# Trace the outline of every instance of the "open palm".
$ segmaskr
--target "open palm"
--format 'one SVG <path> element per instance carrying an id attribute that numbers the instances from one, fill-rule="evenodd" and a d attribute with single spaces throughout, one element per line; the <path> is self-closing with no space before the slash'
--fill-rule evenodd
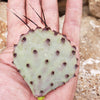
<path id="1" fill-rule="evenodd" d="M 14 15 L 10 12 L 8 12 L 8 30 L 7 47 L 0 55 L 0 100 L 36 100 L 36 99 L 33 95 L 30 89 L 26 83 L 17 71 L 16 67 L 12 64 L 13 58 L 13 45 L 18 43 L 19 38 L 21 34 L 25 34 L 29 30 L 27 26 L 23 23 Z M 67 0 L 66 13 L 65 19 L 63 27 L 63 32 L 77 47 L 78 49 L 79 43 L 79 39 L 80 25 L 82 6 L 82 0 Z M 8 8 L 13 9 L 14 9 L 19 13 L 26 16 L 32 20 L 41 27 L 45 27 L 44 26 L 39 18 L 29 5 L 29 2 L 31 1 L 31 4 L 39 14 L 41 16 L 42 16 L 40 4 L 39 0 L 13 0 L 8 0 Z M 46 19 L 47 25 L 53 30 L 59 31 L 58 11 L 57 0 L 42 0 L 42 4 L 44 12 Z M 71 100 L 73 99 L 77 81 L 77 77 L 74 77 L 67 83 L 63 86 L 50 93 L 46 96 L 45 100 Z M 36 26 L 29 21 L 27 20 L 23 17 L 22 19 L 33 29 L 37 28 L 36 27 Z"/>

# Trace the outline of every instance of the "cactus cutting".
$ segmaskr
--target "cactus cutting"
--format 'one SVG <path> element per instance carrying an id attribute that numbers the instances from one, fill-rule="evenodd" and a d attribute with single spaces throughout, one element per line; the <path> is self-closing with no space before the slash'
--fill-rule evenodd
<path id="1" fill-rule="evenodd" d="M 21 35 L 18 44 L 17 44 L 14 45 L 13 60 L 13 62 L 17 68 L 19 73 L 20 73 L 26 82 L 29 86 L 32 92 L 35 97 L 40 97 L 45 96 L 50 92 L 63 85 L 67 82 L 73 77 L 75 76 L 75 72 L 78 65 L 77 64 L 76 51 L 76 47 L 73 45 L 72 45 L 70 40 L 64 35 L 60 34 L 60 33 L 53 30 L 46 24 L 46 20 L 41 5 L 42 15 L 43 13 L 43 18 L 39 16 L 39 15 L 31 5 L 30 6 L 37 15 L 41 20 L 44 23 L 45 27 L 43 28 L 40 27 L 30 19 L 28 17 L 24 16 L 26 19 L 30 20 L 33 24 L 37 26 L 38 27 L 34 30 L 29 27 L 18 15 L 13 12 L 12 13 L 22 21 L 29 29 L 29 31 L 25 34 Z M 41 98 L 39 99 L 43 99 L 45 98 Z"/>

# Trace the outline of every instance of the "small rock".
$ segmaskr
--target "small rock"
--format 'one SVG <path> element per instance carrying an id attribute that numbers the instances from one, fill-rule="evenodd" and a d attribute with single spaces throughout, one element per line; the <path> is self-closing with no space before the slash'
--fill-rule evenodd
<path id="1" fill-rule="evenodd" d="M 89 6 L 90 14 L 98 18 L 100 18 L 100 0 L 89 0 Z"/>

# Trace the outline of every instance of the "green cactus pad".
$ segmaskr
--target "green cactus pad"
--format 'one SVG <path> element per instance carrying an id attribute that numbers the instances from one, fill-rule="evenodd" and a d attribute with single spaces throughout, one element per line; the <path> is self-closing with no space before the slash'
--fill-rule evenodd
<path id="1" fill-rule="evenodd" d="M 77 65 L 76 53 L 75 46 L 71 46 L 70 40 L 69 42 L 66 37 L 54 31 L 52 31 L 49 29 L 39 29 L 39 28 L 34 31 L 29 31 L 26 35 L 22 35 L 20 39 L 18 44 L 15 47 L 13 57 L 14 55 L 14 63 L 18 69 L 18 70 L 22 76 L 23 76 L 25 81 L 26 81 L 29 86 L 35 97 L 39 97 L 44 96 L 51 91 L 55 89 L 60 86 L 64 85 L 67 82 L 73 77 L 75 72 L 75 68 Z"/>

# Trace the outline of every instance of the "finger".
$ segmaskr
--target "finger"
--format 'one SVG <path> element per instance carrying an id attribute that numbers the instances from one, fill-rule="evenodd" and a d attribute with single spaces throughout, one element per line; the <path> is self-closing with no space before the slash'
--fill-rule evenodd
<path id="1" fill-rule="evenodd" d="M 1 100 L 36 100 L 33 96 L 29 88 L 23 79 L 19 74 L 16 69 L 14 69 L 11 67 L 5 64 L 0 63 L 0 96 Z"/>
<path id="2" fill-rule="evenodd" d="M 53 91 L 47 95 L 45 100 L 57 100 L 55 99 L 60 100 L 73 100 L 74 96 L 74 94 L 76 86 L 77 78 L 72 78 L 70 81 L 63 86 L 58 88 L 54 91 Z"/>
<path id="3" fill-rule="evenodd" d="M 66 11 L 64 24 L 63 29 L 63 33 L 67 35 L 70 39 L 72 41 L 78 46 L 79 44 L 79 40 L 80 26 L 81 21 L 82 9 L 82 0 L 67 0 Z"/>
<path id="4" fill-rule="evenodd" d="M 23 15 L 25 15 L 25 0 L 20 0 L 22 1 L 18 0 L 8 0 L 8 7 L 9 9 L 13 9 L 17 11 L 19 13 Z M 12 27 L 16 26 L 16 24 L 20 25 L 21 24 L 23 24 L 15 15 L 8 10 L 8 25 Z M 25 18 L 21 18 L 24 20 L 25 22 Z M 19 23 L 20 24 L 18 24 L 18 23 Z"/>
<path id="5" fill-rule="evenodd" d="M 42 25 L 40 18 L 39 18 L 35 12 L 31 7 L 32 6 L 41 17 L 41 9 L 39 0 L 26 0 L 26 5 L 27 17 L 29 18 L 37 24 L 37 25 L 41 27 Z M 27 20 L 29 27 L 30 25 L 32 29 L 36 28 L 36 25 L 35 25 L 28 20 Z M 31 6 L 30 7 L 30 5 L 31 5 Z"/>
<path id="6" fill-rule="evenodd" d="M 8 17 L 7 15 L 8 19 L 8 34 L 9 32 L 8 37 L 7 44 L 10 45 L 11 45 L 16 41 L 17 41 L 18 38 L 16 38 L 20 35 L 20 31 L 24 25 L 24 23 L 23 22 L 18 19 L 20 18 L 17 18 L 9 9 L 8 11 Z M 8 0 L 8 8 L 10 9 L 14 9 L 15 10 L 19 13 L 23 15 L 25 15 L 25 0 L 20 0 L 22 1 L 18 0 Z M 21 17 L 21 19 L 25 21 L 25 19 Z"/>
<path id="7" fill-rule="evenodd" d="M 46 0 L 42 0 L 43 9 L 46 20 L 47 25 L 52 29 L 58 31 L 59 27 L 57 26 L 59 26 L 58 17 L 58 7 L 57 0 L 48 0 L 50 1 Z"/>

